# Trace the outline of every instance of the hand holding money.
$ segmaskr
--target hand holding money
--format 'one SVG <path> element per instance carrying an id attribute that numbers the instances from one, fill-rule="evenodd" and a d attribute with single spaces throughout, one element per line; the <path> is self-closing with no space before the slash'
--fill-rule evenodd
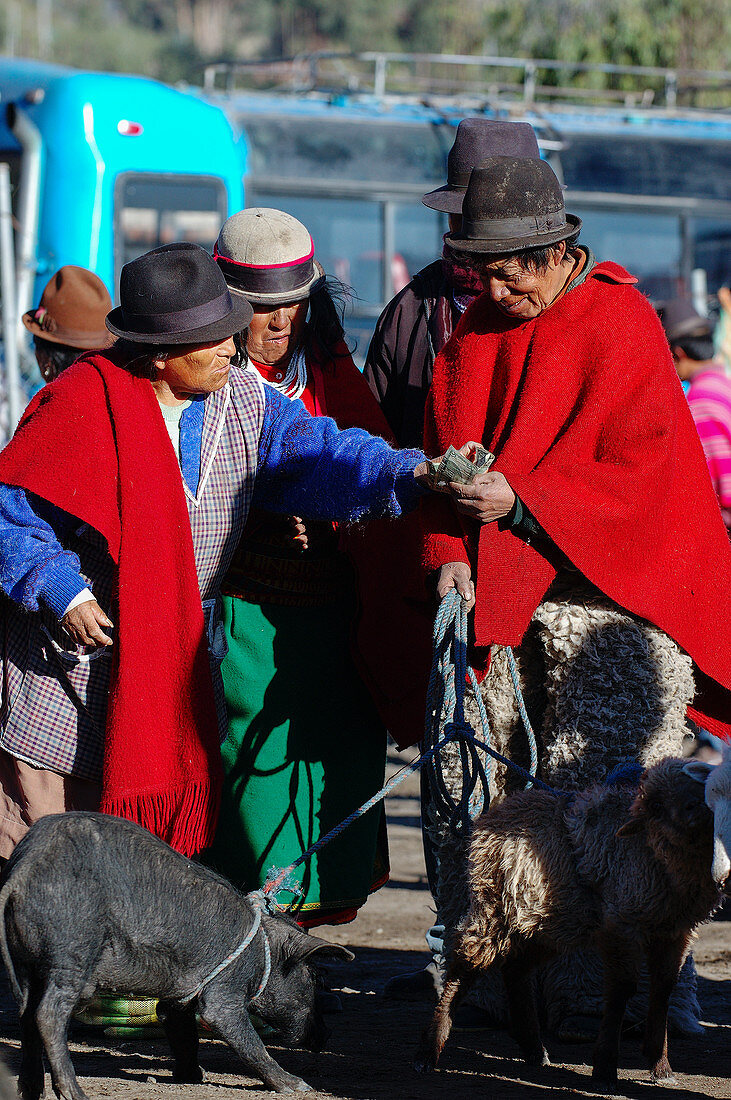
<path id="1" fill-rule="evenodd" d="M 445 454 L 439 458 L 430 460 L 427 464 L 432 481 L 432 488 L 448 493 L 450 483 L 469 484 L 480 474 L 490 469 L 496 457 L 477 442 L 468 442 L 458 450 L 450 445 Z"/>

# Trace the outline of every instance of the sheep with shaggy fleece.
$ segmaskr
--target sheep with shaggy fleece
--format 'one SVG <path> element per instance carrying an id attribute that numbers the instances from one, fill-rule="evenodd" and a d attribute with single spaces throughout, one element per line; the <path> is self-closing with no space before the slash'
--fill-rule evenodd
<path id="1" fill-rule="evenodd" d="M 686 761 L 670 758 L 645 770 L 638 790 L 632 784 L 596 785 L 573 795 L 533 790 L 515 794 L 492 808 L 475 823 L 468 863 L 469 910 L 458 926 L 448 961 L 443 994 L 421 1044 L 416 1068 L 434 1067 L 450 1031 L 453 1011 L 476 978 L 495 963 L 503 970 L 513 1035 L 529 1063 L 548 1064 L 541 1037 L 531 973 L 547 959 L 586 947 L 598 948 L 605 966 L 604 1014 L 594 1054 L 593 1077 L 605 1085 L 615 1087 L 621 1024 L 627 1000 L 635 990 L 643 956 L 650 974 L 650 998 L 644 1046 L 654 1080 L 668 1082 L 672 1077 L 667 1055 L 667 1013 L 669 998 L 698 923 L 707 918 L 721 898 L 720 885 L 710 876 L 714 850 L 713 815 L 704 800 L 704 787 L 685 771 Z"/>
<path id="2" fill-rule="evenodd" d="M 685 712 L 695 693 L 692 661 L 670 638 L 651 624 L 618 607 L 576 573 L 560 573 L 537 609 L 521 644 L 514 651 L 521 688 L 538 743 L 539 777 L 554 787 L 575 792 L 604 779 L 617 765 L 636 760 L 645 768 L 669 756 L 681 756 L 689 731 Z M 565 1041 L 595 1037 L 603 1011 L 602 966 L 597 952 L 589 950 L 564 955 L 543 967 L 539 975 L 539 994 L 548 1032 Z M 527 741 L 517 706 L 505 651 L 496 646 L 480 692 L 489 717 L 491 745 L 517 764 L 528 766 Z M 465 848 L 462 837 L 451 830 L 449 821 L 436 820 L 429 806 L 424 814 L 429 838 L 437 851 L 439 874 L 436 886 L 437 922 L 446 925 L 445 947 L 448 954 L 454 930 L 466 909 Z M 683 1035 L 702 1034 L 693 960 L 688 956 L 672 997 L 669 1014 L 670 1029 Z M 491 1022 L 502 1022 L 507 1016 L 501 982 L 487 979 L 475 984 L 468 1000 L 486 1011 Z M 522 780 L 498 764 L 491 767 L 490 798 L 496 802 L 522 786 Z M 638 1020 L 646 1013 L 646 983 L 644 979 L 627 1012 Z M 458 751 L 447 767 L 447 784 L 453 792 L 460 789 L 461 769 Z M 469 694 L 465 701 L 465 716 L 475 729 L 481 729 L 476 702 Z"/>

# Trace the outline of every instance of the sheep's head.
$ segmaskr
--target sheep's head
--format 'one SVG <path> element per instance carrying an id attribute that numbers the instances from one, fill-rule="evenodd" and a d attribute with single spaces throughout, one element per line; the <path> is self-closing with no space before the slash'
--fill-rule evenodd
<path id="1" fill-rule="evenodd" d="M 704 788 L 696 781 L 697 777 L 686 774 L 684 761 L 670 758 L 663 761 L 646 770 L 641 779 L 638 793 L 630 808 L 630 816 L 617 832 L 617 837 L 629 837 L 642 833 L 659 858 L 681 863 L 688 859 L 697 860 L 698 850 L 707 847 L 710 859 L 713 836 L 713 817 L 704 799 Z"/>
<path id="2" fill-rule="evenodd" d="M 714 844 L 711 874 L 715 882 L 724 889 L 726 893 L 731 893 L 731 747 L 724 746 L 722 763 L 714 765 L 699 761 L 689 761 L 683 769 L 685 773 L 698 783 L 703 784 L 705 803 L 713 814 L 714 828 Z"/>

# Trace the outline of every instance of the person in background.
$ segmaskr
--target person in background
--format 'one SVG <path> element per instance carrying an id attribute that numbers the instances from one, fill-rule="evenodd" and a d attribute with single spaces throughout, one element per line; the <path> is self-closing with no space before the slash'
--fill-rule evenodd
<path id="1" fill-rule="evenodd" d="M 228 735 L 222 747 L 225 778 L 218 830 L 205 859 L 245 891 L 261 886 L 271 866 L 285 866 L 382 787 L 387 734 L 354 664 L 351 648 L 357 584 L 348 551 L 353 540 L 367 553 L 369 529 L 349 536 L 335 525 L 262 509 L 252 511 L 223 584 L 223 620 L 228 651 L 222 666 L 229 718 Z M 331 416 L 340 428 L 358 427 L 391 439 L 387 423 L 347 349 L 333 288 L 316 260 L 310 231 L 292 216 L 276 209 L 252 208 L 232 216 L 223 226 L 213 253 L 234 298 L 250 303 L 254 315 L 239 336 L 243 371 L 280 400 L 303 406 L 312 417 Z M 298 920 L 307 926 L 351 920 L 370 893 L 388 878 L 388 856 L 382 803 L 312 858 L 303 871 L 303 894 L 295 904 Z M 382 631 L 396 630 L 396 623 L 383 621 Z"/>
<path id="2" fill-rule="evenodd" d="M 717 297 L 719 308 L 719 315 L 714 334 L 715 358 L 722 363 L 727 372 L 731 372 L 731 287 L 722 284 L 717 291 Z"/>
<path id="3" fill-rule="evenodd" d="M 409 283 L 386 307 L 379 318 L 367 353 L 364 374 L 380 405 L 399 446 L 420 446 L 423 438 L 425 404 L 431 383 L 434 359 L 447 342 L 466 307 L 484 289 L 464 256 L 458 261 L 445 239 L 442 256 L 414 275 Z M 462 203 L 471 169 L 489 156 L 505 154 L 539 158 L 540 152 L 534 129 L 528 124 L 468 117 L 460 122 L 448 158 L 446 184 L 422 196 L 425 207 L 448 214 L 450 232 L 458 232 L 461 224 Z"/>
<path id="4" fill-rule="evenodd" d="M 22 318 L 25 328 L 32 334 L 36 359 L 44 382 L 51 382 L 85 351 L 109 347 L 114 338 L 105 325 L 105 318 L 112 308 L 112 300 L 103 282 L 92 271 L 76 266 L 68 265 L 59 269 L 51 278 L 45 287 L 38 307 L 25 313 Z"/>
<path id="5" fill-rule="evenodd" d="M 698 313 L 689 300 L 675 299 L 665 303 L 659 312 L 678 375 L 684 386 L 689 406 L 702 444 L 711 478 L 727 530 L 731 533 L 731 381 L 722 363 L 714 354 L 713 324 Z"/>

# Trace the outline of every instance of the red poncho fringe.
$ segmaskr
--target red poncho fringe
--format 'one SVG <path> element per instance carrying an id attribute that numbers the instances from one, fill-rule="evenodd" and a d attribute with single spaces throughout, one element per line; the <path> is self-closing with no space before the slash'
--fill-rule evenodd
<path id="1" fill-rule="evenodd" d="M 101 810 L 137 822 L 189 856 L 211 843 L 217 817 L 222 772 L 214 701 L 189 519 L 180 472 L 150 381 L 134 377 L 114 363 L 112 354 L 87 356 L 35 395 L 14 437 L 0 456 L 0 481 L 27 489 L 88 524 L 103 535 L 118 572 L 118 613 L 114 634 L 114 660 L 107 718 Z"/>
<path id="2" fill-rule="evenodd" d="M 630 283 L 636 281 L 616 264 L 605 263 L 533 321 L 517 322 L 500 313 L 485 294 L 467 310 L 452 340 L 437 358 L 425 424 L 426 453 L 439 454 L 450 444 L 478 440 L 497 455 L 496 465 L 554 542 L 592 583 L 619 605 L 664 630 L 694 659 L 698 692 L 691 715 L 707 729 L 729 738 L 731 727 L 731 548 L 709 477 L 702 448 L 657 317 L 649 302 Z M 426 498 L 422 513 L 426 531 L 424 564 L 427 571 L 453 560 L 470 561 L 476 574 L 475 646 L 517 645 L 557 571 L 539 551 L 496 524 L 462 525 L 446 499 Z"/>

